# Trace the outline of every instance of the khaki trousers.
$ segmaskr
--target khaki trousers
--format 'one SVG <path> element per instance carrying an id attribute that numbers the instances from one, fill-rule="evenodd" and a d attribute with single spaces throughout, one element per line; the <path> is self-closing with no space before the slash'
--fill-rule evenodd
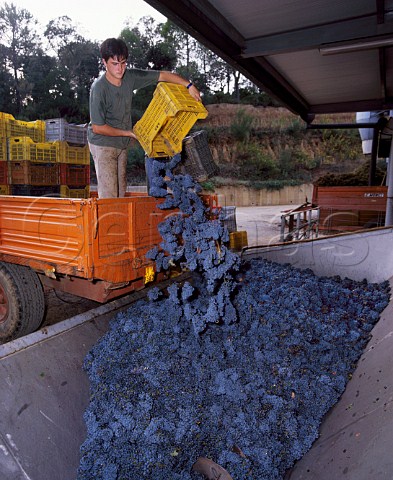
<path id="1" fill-rule="evenodd" d="M 92 155 L 96 171 L 98 195 L 99 198 L 111 198 L 124 197 L 126 192 L 127 184 L 127 177 L 126 173 L 127 161 L 127 149 L 119 149 L 112 147 L 103 147 L 88 143 Z"/>

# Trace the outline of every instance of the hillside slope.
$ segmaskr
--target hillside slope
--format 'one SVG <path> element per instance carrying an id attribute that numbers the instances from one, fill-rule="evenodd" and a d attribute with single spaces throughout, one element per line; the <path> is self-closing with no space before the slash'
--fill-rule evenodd
<path id="1" fill-rule="evenodd" d="M 342 174 L 351 172 L 368 161 L 362 152 L 358 129 L 327 129 L 319 130 L 307 129 L 305 124 L 301 119 L 284 108 L 256 107 L 249 105 L 221 104 L 206 105 L 209 112 L 207 119 L 198 122 L 197 129 L 207 129 L 209 136 L 209 145 L 215 161 L 220 166 L 220 182 L 226 183 L 241 180 L 247 180 L 251 183 L 266 180 L 314 181 L 326 173 L 335 173 Z M 319 116 L 314 123 L 355 123 L 355 114 L 340 114 L 342 115 Z"/>

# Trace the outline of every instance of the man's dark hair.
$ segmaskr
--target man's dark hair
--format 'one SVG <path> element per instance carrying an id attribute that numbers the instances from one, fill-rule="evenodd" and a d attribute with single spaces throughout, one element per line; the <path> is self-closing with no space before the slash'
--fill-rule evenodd
<path id="1" fill-rule="evenodd" d="M 109 58 L 113 58 L 119 60 L 127 60 L 128 56 L 128 49 L 126 43 L 121 39 L 112 38 L 108 38 L 101 44 L 100 49 L 101 57 L 107 62 Z"/>

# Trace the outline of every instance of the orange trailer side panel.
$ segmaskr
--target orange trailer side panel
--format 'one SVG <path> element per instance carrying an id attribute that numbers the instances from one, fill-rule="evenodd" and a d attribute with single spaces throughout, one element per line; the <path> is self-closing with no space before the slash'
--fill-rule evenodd
<path id="1" fill-rule="evenodd" d="M 147 251 L 160 242 L 161 238 L 158 232 L 158 225 L 169 214 L 157 207 L 157 199 L 146 196 L 141 197 L 130 197 L 118 199 L 96 199 L 98 223 L 93 237 L 92 268 L 93 277 L 103 279 L 115 283 L 119 283 L 143 277 L 147 266 L 154 264 L 145 258 Z"/>
<path id="2" fill-rule="evenodd" d="M 152 262 L 145 258 L 146 252 L 159 243 L 160 239 L 157 226 L 169 214 L 157 208 L 157 199 L 145 196 L 116 199 L 74 199 L 41 197 L 3 196 L 0 200 L 0 259 L 31 266 L 35 269 L 47 272 L 67 274 L 93 280 L 102 280 L 112 283 L 126 283 L 145 276 L 146 266 L 152 266 Z"/>
<path id="3" fill-rule="evenodd" d="M 85 247 L 83 235 L 83 214 L 79 204 L 68 199 L 59 199 L 43 197 L 4 196 L 0 198 L 0 253 L 21 258 L 16 263 L 29 264 L 30 260 L 40 261 L 51 265 L 63 273 L 76 274 L 84 270 L 83 260 L 85 256 Z"/>

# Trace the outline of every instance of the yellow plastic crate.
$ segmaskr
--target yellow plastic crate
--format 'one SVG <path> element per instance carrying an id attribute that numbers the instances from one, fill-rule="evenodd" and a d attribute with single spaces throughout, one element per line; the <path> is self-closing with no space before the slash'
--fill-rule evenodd
<path id="1" fill-rule="evenodd" d="M 0 136 L 1 138 L 5 138 L 7 135 L 7 128 L 6 130 L 7 121 L 10 119 L 14 119 L 14 118 L 11 114 L 3 113 L 5 112 L 0 112 Z"/>
<path id="2" fill-rule="evenodd" d="M 172 155 L 168 152 L 168 148 L 167 144 L 165 140 L 160 133 L 158 133 L 151 143 L 151 153 L 153 154 L 148 154 L 149 157 L 167 157 Z"/>
<path id="3" fill-rule="evenodd" d="M 168 151 L 171 155 L 181 152 L 183 147 L 182 143 L 187 134 L 198 119 L 200 118 L 198 113 L 185 111 L 186 112 L 180 112 L 174 117 L 173 121 L 169 121 L 165 124 L 160 132 Z"/>
<path id="4" fill-rule="evenodd" d="M 30 137 L 24 136 L 26 137 L 13 137 L 8 139 L 9 145 L 9 161 L 17 161 L 28 160 L 32 162 L 43 163 L 56 163 L 58 160 L 58 152 L 59 148 L 56 142 L 45 142 L 35 143 Z"/>
<path id="5" fill-rule="evenodd" d="M 0 185 L 0 195 L 9 195 L 9 185 Z"/>
<path id="6" fill-rule="evenodd" d="M 38 120 L 29 122 L 17 120 L 11 115 L 8 115 L 5 121 L 6 129 L 6 137 L 29 137 L 34 141 L 39 143 L 41 142 L 45 142 L 45 121 Z"/>
<path id="7" fill-rule="evenodd" d="M 89 198 L 90 196 L 90 186 L 78 187 L 69 186 L 65 185 L 61 185 L 60 188 L 60 196 L 66 198 Z"/>
<path id="8" fill-rule="evenodd" d="M 158 84 L 154 93 L 153 98 L 142 117 L 135 125 L 133 130 L 143 148 L 149 157 L 158 157 L 171 156 L 182 151 L 182 141 L 197 120 L 202 119 L 207 117 L 208 113 L 203 104 L 194 100 L 189 93 L 185 86 L 162 82 Z"/>
<path id="9" fill-rule="evenodd" d="M 76 146 L 70 145 L 65 141 L 60 141 L 56 142 L 53 142 L 59 145 L 59 163 L 65 163 L 86 165 L 90 164 L 90 151 L 88 145 L 82 146 Z"/>
<path id="10" fill-rule="evenodd" d="M 231 250 L 235 250 L 237 251 L 242 249 L 243 248 L 248 246 L 248 244 L 247 231 L 237 231 L 229 234 L 230 239 L 229 242 L 229 247 Z"/>
<path id="11" fill-rule="evenodd" d="M 6 161 L 7 159 L 7 145 L 6 138 L 4 137 L 0 137 L 0 161 Z"/>

